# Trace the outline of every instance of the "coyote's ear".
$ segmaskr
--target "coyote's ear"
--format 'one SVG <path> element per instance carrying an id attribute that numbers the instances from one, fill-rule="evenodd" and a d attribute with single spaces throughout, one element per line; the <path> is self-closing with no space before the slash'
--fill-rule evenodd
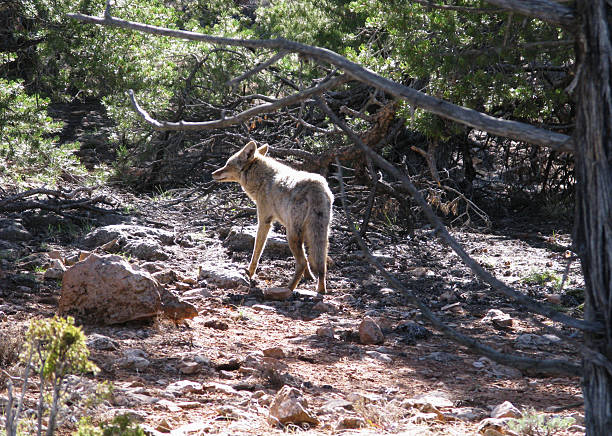
<path id="1" fill-rule="evenodd" d="M 265 144 L 258 148 L 258 153 L 265 156 L 267 154 L 268 150 L 268 144 Z"/>
<path id="2" fill-rule="evenodd" d="M 254 141 L 250 141 L 243 149 L 241 154 L 245 157 L 246 161 L 249 161 L 253 159 L 256 151 L 257 150 L 257 146 L 255 142 Z"/>

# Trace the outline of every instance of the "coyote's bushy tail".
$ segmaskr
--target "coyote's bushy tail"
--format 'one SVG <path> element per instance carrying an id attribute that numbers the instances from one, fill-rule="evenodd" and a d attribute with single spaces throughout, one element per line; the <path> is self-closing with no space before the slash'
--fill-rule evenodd
<path id="1" fill-rule="evenodd" d="M 316 201 L 311 202 L 305 235 L 305 242 L 309 249 L 308 260 L 313 275 L 318 281 L 318 292 L 322 293 L 326 292 L 325 280 L 327 269 L 328 237 L 332 215 L 331 200 L 327 194 L 321 192 L 317 193 L 322 197 Z"/>

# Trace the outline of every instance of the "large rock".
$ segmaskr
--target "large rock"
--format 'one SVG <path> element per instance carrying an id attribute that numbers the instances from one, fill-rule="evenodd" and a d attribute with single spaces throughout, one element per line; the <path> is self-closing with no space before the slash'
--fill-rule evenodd
<path id="1" fill-rule="evenodd" d="M 257 229 L 257 225 L 243 227 L 237 226 L 232 227 L 228 235 L 224 241 L 223 245 L 233 251 L 245 251 L 249 252 L 253 250 Z M 264 251 L 268 254 L 278 256 L 283 256 L 287 257 L 292 255 L 287 242 L 286 237 L 275 232 L 271 229 L 269 233 Z"/>
<path id="2" fill-rule="evenodd" d="M 270 406 L 269 415 L 269 422 L 272 424 L 301 424 L 306 423 L 314 425 L 318 425 L 318 420 L 308 409 L 307 401 L 300 390 L 289 386 L 285 385 L 277 394 Z"/>
<path id="3" fill-rule="evenodd" d="M 84 260 L 71 267 L 64 273 L 59 308 L 60 314 L 74 314 L 93 322 L 109 325 L 155 317 L 162 310 L 161 297 L 162 288 L 147 272 L 133 267 L 122 258 L 116 255 L 99 256 L 92 254 Z"/>
<path id="4" fill-rule="evenodd" d="M 164 260 L 169 258 L 168 249 L 163 247 L 175 244 L 175 234 L 165 230 L 136 225 L 118 224 L 98 228 L 86 235 L 82 241 L 87 248 L 93 249 L 102 246 L 116 240 L 116 244 L 112 244 L 119 250 L 140 259 L 153 261 L 154 260 Z"/>

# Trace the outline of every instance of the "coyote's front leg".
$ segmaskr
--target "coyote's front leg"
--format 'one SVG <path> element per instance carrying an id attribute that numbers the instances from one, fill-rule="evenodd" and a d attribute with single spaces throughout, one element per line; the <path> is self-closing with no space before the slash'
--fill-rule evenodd
<path id="1" fill-rule="evenodd" d="M 258 216 L 258 225 L 254 247 L 253 253 L 248 270 L 248 275 L 251 279 L 257 268 L 261 254 L 265 245 L 267 238 L 271 225 L 271 218 L 262 218 Z"/>

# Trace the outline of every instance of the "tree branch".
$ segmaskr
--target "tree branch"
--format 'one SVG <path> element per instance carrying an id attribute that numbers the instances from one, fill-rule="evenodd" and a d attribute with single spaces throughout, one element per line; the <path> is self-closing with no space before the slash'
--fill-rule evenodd
<path id="1" fill-rule="evenodd" d="M 412 196 L 423 211 L 435 230 L 463 261 L 479 278 L 504 295 L 520 303 L 531 312 L 540 314 L 570 327 L 592 332 L 601 332 L 604 326 L 599 323 L 589 322 L 573 318 L 552 309 L 511 288 L 493 276 L 467 254 L 463 248 L 449 233 L 442 222 L 435 214 L 427 202 L 409 179 L 389 162 L 365 144 L 327 105 L 320 97 L 317 101 L 322 110 L 329 116 L 331 120 L 347 133 L 350 139 L 354 142 L 381 168 L 393 175 Z"/>
<path id="2" fill-rule="evenodd" d="M 573 9 L 550 0 L 487 0 L 488 3 L 492 4 L 508 11 L 536 18 L 546 22 L 572 28 L 576 26 L 576 18 Z"/>
<path id="3" fill-rule="evenodd" d="M 133 106 L 135 110 L 143 119 L 157 130 L 201 130 L 227 127 L 241 123 L 257 115 L 273 112 L 278 109 L 303 101 L 327 90 L 338 86 L 347 81 L 349 77 L 342 75 L 324 82 L 318 85 L 304 90 L 293 95 L 276 100 L 272 102 L 259 105 L 248 109 L 233 116 L 216 120 L 200 122 L 191 122 L 185 121 L 173 122 L 159 121 L 155 119 L 139 105 L 135 97 L 133 90 L 129 89 L 129 95 Z"/>
<path id="4" fill-rule="evenodd" d="M 492 134 L 547 147 L 560 152 L 572 152 L 574 147 L 572 138 L 566 135 L 535 127 L 525 123 L 501 119 L 427 95 L 421 92 L 383 77 L 329 50 L 282 39 L 265 40 L 257 39 L 238 39 L 214 36 L 193 32 L 170 29 L 133 22 L 111 17 L 100 18 L 81 14 L 66 14 L 71 18 L 90 23 L 140 31 L 145 33 L 161 35 L 216 44 L 258 49 L 285 50 L 300 53 L 304 56 L 312 58 L 320 62 L 326 62 L 342 70 L 354 79 L 374 87 L 432 113 Z M 529 3 L 539 3 L 545 0 L 533 0 Z M 177 125 L 174 129 L 185 128 Z M 221 127 L 229 125 L 224 123 Z"/>
<path id="5" fill-rule="evenodd" d="M 231 87 L 236 85 L 247 78 L 265 69 L 274 64 L 287 55 L 289 52 L 285 50 L 282 50 L 274 56 L 268 60 L 264 62 L 259 64 L 250 70 L 226 82 L 225 86 Z"/>

